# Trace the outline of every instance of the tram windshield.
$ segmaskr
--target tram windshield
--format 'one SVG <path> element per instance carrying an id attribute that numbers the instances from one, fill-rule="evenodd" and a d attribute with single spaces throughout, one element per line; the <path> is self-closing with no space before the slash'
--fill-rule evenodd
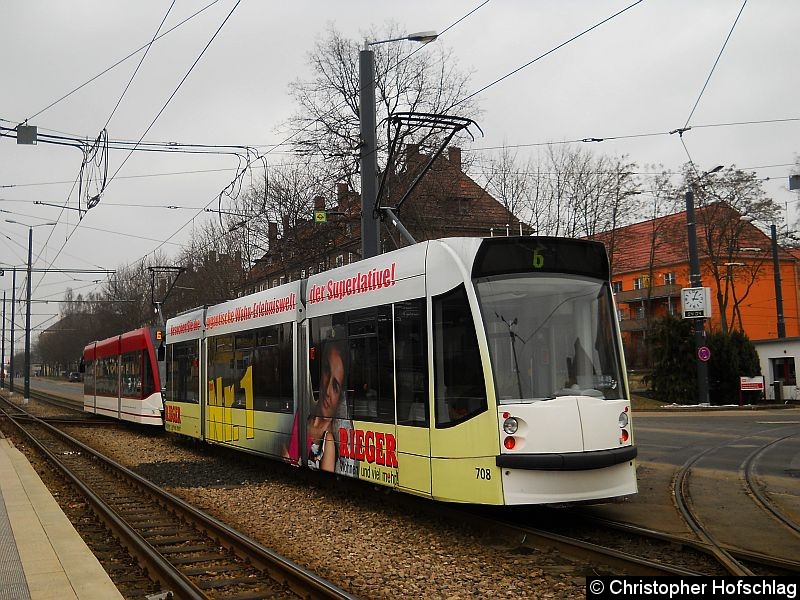
<path id="1" fill-rule="evenodd" d="M 525 274 L 477 279 L 476 285 L 488 342 L 498 403 L 519 403 L 550 399 L 566 395 L 584 395 L 607 399 L 621 399 L 625 393 L 621 377 L 621 364 L 614 323 L 613 304 L 608 283 L 593 279 L 564 275 Z"/>

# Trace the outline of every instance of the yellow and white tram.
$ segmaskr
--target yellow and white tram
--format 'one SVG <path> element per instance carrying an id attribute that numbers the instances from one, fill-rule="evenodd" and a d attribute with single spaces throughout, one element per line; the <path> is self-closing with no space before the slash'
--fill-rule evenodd
<path id="1" fill-rule="evenodd" d="M 609 265 L 603 244 L 588 241 L 545 237 L 453 238 L 424 242 L 168 320 L 165 426 L 171 432 L 445 501 L 499 505 L 578 502 L 626 496 L 637 491 L 629 397 L 617 318 L 609 283 Z"/>

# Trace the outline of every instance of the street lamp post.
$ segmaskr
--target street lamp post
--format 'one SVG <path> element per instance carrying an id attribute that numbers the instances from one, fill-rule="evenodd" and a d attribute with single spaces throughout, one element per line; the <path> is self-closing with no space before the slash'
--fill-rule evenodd
<path id="1" fill-rule="evenodd" d="M 361 143 L 360 150 L 361 192 L 361 217 L 362 259 L 379 255 L 379 227 L 380 221 L 375 206 L 377 191 L 378 168 L 377 163 L 376 115 L 375 100 L 375 75 L 374 53 L 369 47 L 379 44 L 405 40 L 427 43 L 436 39 L 439 35 L 431 30 L 407 35 L 403 37 L 371 42 L 365 41 L 364 46 L 359 55 L 359 110 Z"/>
<path id="2" fill-rule="evenodd" d="M 685 196 L 690 268 L 690 284 L 692 288 L 702 288 L 696 233 L 696 226 L 694 204 L 693 186 L 706 176 L 722 169 L 721 165 L 709 171 L 693 182 L 689 182 Z M 701 358 L 701 350 L 706 344 L 706 334 L 704 324 L 705 318 L 694 318 L 695 359 L 697 370 L 697 392 L 698 404 L 707 405 L 709 401 L 709 390 L 707 362 Z"/>
<path id="3" fill-rule="evenodd" d="M 27 282 L 26 286 L 27 290 L 26 315 L 25 344 L 25 364 L 24 379 L 23 402 L 28 403 L 30 396 L 30 335 L 31 327 L 30 323 L 31 299 L 32 250 L 32 244 L 33 228 L 40 226 L 52 226 L 58 224 L 53 222 L 30 225 L 12 220 L 6 219 L 6 222 L 25 226 L 29 228 L 28 243 Z"/>

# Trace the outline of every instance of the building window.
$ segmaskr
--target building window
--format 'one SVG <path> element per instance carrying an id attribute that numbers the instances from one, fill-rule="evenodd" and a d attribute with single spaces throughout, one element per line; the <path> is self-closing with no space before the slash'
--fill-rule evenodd
<path id="1" fill-rule="evenodd" d="M 318 272 L 323 272 L 325 269 L 325 264 L 324 262 L 320 262 L 318 266 Z"/>
<path id="2" fill-rule="evenodd" d="M 300 277 L 301 279 L 305 279 L 306 277 L 306 270 L 304 269 L 302 269 L 300 273 Z"/>
<path id="3" fill-rule="evenodd" d="M 627 317 L 625 310 L 622 308 L 618 308 L 617 311 L 618 315 L 618 319 L 621 321 L 625 320 Z"/>
<path id="4" fill-rule="evenodd" d="M 285 276 L 280 276 L 279 280 L 279 284 L 282 285 L 285 283 Z"/>
<path id="5" fill-rule="evenodd" d="M 455 214 L 465 215 L 469 214 L 470 210 L 470 203 L 468 198 L 453 198 L 454 210 Z"/>
<path id="6" fill-rule="evenodd" d="M 784 385 L 795 386 L 796 384 L 796 379 L 795 362 L 794 357 L 781 357 L 777 358 L 770 358 L 769 360 L 773 377 L 773 381 L 782 380 Z"/>
<path id="7" fill-rule="evenodd" d="M 635 312 L 635 318 L 638 320 L 642 320 L 646 318 L 646 307 L 642 306 L 637 306 Z"/>
<path id="8" fill-rule="evenodd" d="M 665 285 L 671 285 L 675 284 L 675 273 L 673 272 L 669 272 L 664 274 L 664 281 Z"/>
<path id="9" fill-rule="evenodd" d="M 273 279 L 272 283 L 272 287 L 277 287 L 278 283 L 278 281 L 277 279 Z"/>
<path id="10" fill-rule="evenodd" d="M 650 279 L 649 275 L 643 275 L 634 279 L 633 286 L 634 290 L 645 289 L 650 286 Z"/>
<path id="11" fill-rule="evenodd" d="M 348 252 L 348 264 L 352 264 L 353 260 L 353 256 L 352 252 Z"/>
<path id="12" fill-rule="evenodd" d="M 614 293 L 623 292 L 622 281 L 613 281 L 612 284 L 612 290 Z"/>
<path id="13" fill-rule="evenodd" d="M 336 257 L 335 261 L 335 265 L 336 267 L 340 267 L 344 265 L 344 256 L 340 254 Z"/>

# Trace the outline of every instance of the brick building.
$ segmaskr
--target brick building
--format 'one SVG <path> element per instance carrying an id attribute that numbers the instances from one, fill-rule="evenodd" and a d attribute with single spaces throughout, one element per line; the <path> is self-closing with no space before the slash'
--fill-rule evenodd
<path id="1" fill-rule="evenodd" d="M 681 288 L 690 287 L 686 212 L 682 212 L 628 226 L 598 236 L 608 247 L 612 268 L 612 284 L 619 313 L 628 368 L 647 368 L 647 335 L 654 319 L 669 314 L 681 316 Z M 723 306 L 728 329 L 741 329 L 753 340 L 777 338 L 776 298 L 770 237 L 749 222 L 744 221 L 739 213 L 724 203 L 715 203 L 696 211 L 698 248 L 702 285 L 711 289 L 712 317 L 707 327 L 718 329 L 723 327 L 721 316 Z M 798 256 L 792 250 L 778 249 L 787 337 L 799 335 Z"/>
<path id="2" fill-rule="evenodd" d="M 361 211 L 360 196 L 340 182 L 336 188 L 336 199 L 332 202 L 322 196 L 314 199 L 314 210 L 327 210 L 327 223 L 315 223 L 313 219 L 300 220 L 293 225 L 287 222 L 269 224 L 267 253 L 257 261 L 242 292 L 246 294 L 308 276 L 314 273 L 361 260 Z M 530 229 L 463 172 L 460 148 L 450 147 L 447 154 L 439 157 L 408 199 L 402 205 L 399 215 L 404 225 L 417 241 L 458 236 L 488 237 L 494 235 L 509 235 L 530 234 Z M 387 178 L 382 195 L 381 205 L 394 207 L 429 159 L 415 144 L 404 148 L 402 166 Z M 391 225 L 384 221 L 380 229 L 380 246 L 383 253 L 409 244 Z"/>

